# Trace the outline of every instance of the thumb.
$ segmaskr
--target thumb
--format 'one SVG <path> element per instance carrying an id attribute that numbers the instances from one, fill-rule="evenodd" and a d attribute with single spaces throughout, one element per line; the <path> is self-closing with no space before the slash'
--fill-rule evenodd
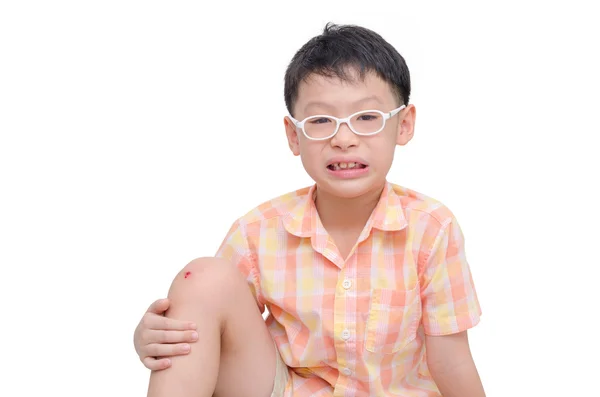
<path id="1" fill-rule="evenodd" d="M 164 298 L 166 299 L 161 299 L 157 300 L 151 304 L 147 311 L 148 312 L 158 314 L 163 314 L 168 308 L 170 304 L 170 302 L 168 298 Z"/>

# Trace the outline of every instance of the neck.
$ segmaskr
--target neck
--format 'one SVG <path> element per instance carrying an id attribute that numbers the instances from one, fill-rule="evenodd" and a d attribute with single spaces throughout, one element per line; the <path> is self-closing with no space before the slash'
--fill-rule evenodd
<path id="1" fill-rule="evenodd" d="M 342 230 L 346 229 L 355 231 L 363 229 L 371 214 L 377 205 L 384 187 L 383 185 L 356 198 L 342 198 L 331 195 L 317 187 L 315 203 L 321 221 L 326 230 Z"/>

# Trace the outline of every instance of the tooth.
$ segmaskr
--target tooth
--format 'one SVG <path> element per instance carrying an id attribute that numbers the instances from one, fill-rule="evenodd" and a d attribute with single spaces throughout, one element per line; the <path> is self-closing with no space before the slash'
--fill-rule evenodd
<path id="1" fill-rule="evenodd" d="M 340 168 L 345 169 L 349 166 L 348 165 L 347 163 L 341 163 L 339 164 Z"/>
<path id="2" fill-rule="evenodd" d="M 351 162 L 349 163 L 348 164 L 348 168 L 355 168 L 356 164 L 357 163 Z"/>

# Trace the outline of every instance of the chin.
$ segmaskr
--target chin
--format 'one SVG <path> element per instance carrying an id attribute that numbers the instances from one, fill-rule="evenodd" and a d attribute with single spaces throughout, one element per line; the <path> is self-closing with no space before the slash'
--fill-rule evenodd
<path id="1" fill-rule="evenodd" d="M 317 181 L 317 186 L 327 192 L 327 193 L 336 197 L 347 199 L 354 199 L 370 193 L 382 187 L 385 181 L 377 182 L 367 180 L 360 178 L 362 179 L 350 180 L 326 180 Z"/>

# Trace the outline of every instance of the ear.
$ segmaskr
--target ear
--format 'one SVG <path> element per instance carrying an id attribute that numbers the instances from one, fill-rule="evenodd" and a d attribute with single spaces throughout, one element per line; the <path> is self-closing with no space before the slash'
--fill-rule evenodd
<path id="1" fill-rule="evenodd" d="M 289 147 L 293 154 L 296 156 L 300 155 L 299 139 L 298 134 L 296 127 L 289 117 L 285 116 L 284 119 L 284 124 L 287 138 Z"/>
<path id="2" fill-rule="evenodd" d="M 412 138 L 414 134 L 415 123 L 416 119 L 416 110 L 415 106 L 411 104 L 401 111 L 396 117 L 399 117 L 400 121 L 398 124 L 398 127 L 396 141 L 397 145 L 406 145 Z"/>

